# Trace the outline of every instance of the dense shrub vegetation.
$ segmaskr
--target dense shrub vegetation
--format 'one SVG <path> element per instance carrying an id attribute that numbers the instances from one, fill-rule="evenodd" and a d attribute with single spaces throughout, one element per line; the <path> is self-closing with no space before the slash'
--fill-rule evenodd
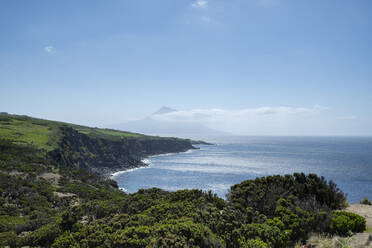
<path id="1" fill-rule="evenodd" d="M 114 181 L 100 177 L 84 168 L 66 163 L 51 159 L 49 152 L 45 153 L 40 147 L 0 138 L 0 246 L 18 247 L 22 246 L 41 247 L 176 247 L 250 247 L 291 247 L 298 241 L 307 238 L 310 233 L 315 232 L 345 235 L 351 232 L 357 232 L 365 230 L 365 221 L 362 217 L 337 210 L 345 206 L 346 200 L 344 195 L 335 184 L 313 174 L 307 175 L 300 173 L 292 175 L 262 177 L 232 186 L 226 200 L 220 198 L 210 192 L 203 192 L 199 190 L 184 190 L 169 192 L 156 188 L 138 191 L 134 194 L 126 194 L 118 189 Z M 65 158 L 73 158 L 74 139 L 62 139 L 61 144 Z M 103 148 L 80 148 L 79 152 L 99 150 L 108 151 Z M 82 158 L 78 156 L 74 163 Z"/>
<path id="2" fill-rule="evenodd" d="M 330 233 L 341 235 L 346 235 L 350 232 L 363 232 L 366 228 L 366 220 L 362 217 L 356 214 L 348 212 L 342 211 L 334 211 L 331 219 L 330 228 Z"/>
<path id="3" fill-rule="evenodd" d="M 372 203 L 368 198 L 364 197 L 365 198 L 361 199 L 360 204 L 368 205 L 372 205 Z"/>

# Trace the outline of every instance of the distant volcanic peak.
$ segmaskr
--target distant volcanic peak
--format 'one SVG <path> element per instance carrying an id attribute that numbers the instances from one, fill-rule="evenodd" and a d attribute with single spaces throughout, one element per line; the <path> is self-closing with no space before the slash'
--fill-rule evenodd
<path id="1" fill-rule="evenodd" d="M 169 113 L 177 111 L 177 110 L 164 106 L 162 107 L 158 110 L 151 115 L 160 115 Z"/>

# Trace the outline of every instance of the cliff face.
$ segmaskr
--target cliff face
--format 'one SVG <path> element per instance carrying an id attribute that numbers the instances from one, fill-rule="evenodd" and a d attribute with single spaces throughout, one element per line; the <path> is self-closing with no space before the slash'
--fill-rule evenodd
<path id="1" fill-rule="evenodd" d="M 150 155 L 166 153 L 181 152 L 194 148 L 190 140 L 174 138 L 165 138 L 109 129 L 95 128 L 73 124 L 40 119 L 26 116 L 0 114 L 0 146 L 3 142 L 10 149 L 21 146 L 23 150 L 27 148 L 32 148 L 36 152 L 26 152 L 33 157 L 37 156 L 45 161 L 45 157 L 51 165 L 58 165 L 68 168 L 77 168 L 88 169 L 98 174 L 108 175 L 115 171 L 138 167 L 144 165 L 141 160 Z"/>
<path id="2" fill-rule="evenodd" d="M 173 138 L 147 137 L 140 138 L 128 137 L 120 139 L 112 140 L 99 137 L 93 137 L 82 133 L 70 127 L 61 127 L 62 138 L 58 148 L 48 153 L 48 156 L 51 161 L 60 165 L 88 169 L 96 173 L 107 176 L 116 171 L 139 167 L 145 165 L 141 160 L 147 156 L 166 153 L 183 152 L 192 149 L 196 149 L 192 145 L 190 140 Z"/>

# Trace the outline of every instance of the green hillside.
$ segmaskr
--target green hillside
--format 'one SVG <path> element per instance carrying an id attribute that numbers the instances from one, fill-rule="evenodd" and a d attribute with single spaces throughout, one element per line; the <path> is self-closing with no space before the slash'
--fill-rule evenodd
<path id="1" fill-rule="evenodd" d="M 11 145 L 26 149 L 34 149 L 36 154 L 41 158 L 46 159 L 52 164 L 57 164 L 77 168 L 83 168 L 107 176 L 116 171 L 143 166 L 142 159 L 150 155 L 174 152 L 183 152 L 194 148 L 191 140 L 174 138 L 166 138 L 139 134 L 108 129 L 92 128 L 84 126 L 46 120 L 23 116 L 0 114 L 0 142 L 5 147 Z"/>
<path id="2" fill-rule="evenodd" d="M 313 233 L 348 236 L 351 232 L 361 232 L 365 230 L 365 219 L 357 215 L 340 211 L 346 204 L 346 197 L 335 184 L 313 174 L 307 175 L 300 173 L 282 176 L 277 175 L 249 180 L 233 186 L 225 201 L 210 192 L 203 192 L 199 190 L 182 190 L 170 192 L 155 188 L 146 190 L 140 189 L 136 194 L 127 194 L 117 188 L 117 183 L 104 176 L 115 170 L 139 166 L 143 157 L 153 154 L 182 151 L 193 148 L 190 140 L 155 137 L 104 129 L 100 129 L 43 120 L 22 116 L 0 115 L 0 247 L 52 247 L 56 248 L 79 247 L 128 247 L 132 248 L 149 247 L 221 247 L 232 248 L 293 247 Z"/>
<path id="3" fill-rule="evenodd" d="M 94 138 L 98 137 L 109 140 L 115 140 L 128 138 L 149 139 L 163 139 L 159 137 L 149 136 L 140 134 L 108 129 L 94 128 L 83 126 L 60 122 L 46 120 L 24 116 L 0 114 L 0 135 L 1 139 L 6 139 L 15 144 L 26 145 L 31 145 L 38 149 L 49 151 L 58 148 L 58 143 L 62 137 L 60 130 L 61 127 L 70 127 L 78 131 L 79 133 L 87 135 Z"/>

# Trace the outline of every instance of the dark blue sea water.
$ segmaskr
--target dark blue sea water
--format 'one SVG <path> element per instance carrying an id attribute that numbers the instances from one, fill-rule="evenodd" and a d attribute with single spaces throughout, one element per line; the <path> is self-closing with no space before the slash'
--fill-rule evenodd
<path id="1" fill-rule="evenodd" d="M 289 174 L 296 172 L 315 173 L 335 182 L 343 192 L 346 192 L 349 203 L 358 203 L 363 196 L 372 199 L 372 138 L 348 137 L 227 137 L 208 141 L 216 143 L 211 146 L 200 146 L 200 150 L 194 150 L 184 153 L 155 156 L 148 159 L 149 167 L 141 168 L 123 173 L 116 173 L 113 177 L 118 183 L 121 188 L 130 193 L 135 192 L 141 188 L 157 187 L 167 190 L 190 189 L 195 188 L 213 191 L 223 198 L 230 186 L 245 180 L 268 175 L 279 174 Z"/>

